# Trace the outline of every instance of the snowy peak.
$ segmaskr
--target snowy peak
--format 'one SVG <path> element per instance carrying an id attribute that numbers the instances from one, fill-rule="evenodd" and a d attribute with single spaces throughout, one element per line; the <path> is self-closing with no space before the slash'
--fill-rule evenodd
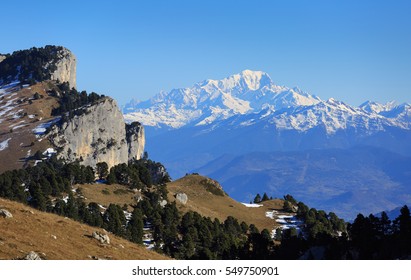
<path id="1" fill-rule="evenodd" d="M 397 103 L 396 101 L 392 101 L 388 102 L 385 104 L 383 104 L 371 101 L 367 101 L 365 102 L 359 106 L 360 108 L 369 113 L 374 113 L 378 114 L 382 112 L 387 112 L 392 110 L 399 105 Z"/>
<path id="2" fill-rule="evenodd" d="M 148 126 L 156 126 L 161 127 L 165 125 L 172 128 L 176 128 L 190 124 L 193 125 L 205 125 L 237 115 L 242 115 L 250 113 L 256 113 L 262 110 L 265 106 L 270 105 L 276 110 L 298 106 L 304 106 L 313 105 L 319 103 L 321 99 L 304 92 L 297 88 L 292 89 L 282 86 L 275 85 L 268 74 L 262 71 L 245 70 L 220 80 L 209 79 L 196 84 L 190 88 L 186 88 L 174 89 L 169 92 L 162 91 L 149 100 L 137 103 L 132 101 L 126 105 L 124 111 L 126 120 L 130 122 L 135 121 L 139 121 Z M 166 116 L 167 121 L 163 121 Z"/>
<path id="3" fill-rule="evenodd" d="M 271 79 L 266 72 L 259 71 L 245 70 L 240 73 L 233 75 L 220 81 L 219 82 L 219 86 L 222 90 L 229 91 L 239 87 L 243 88 L 243 89 L 255 91 L 260 89 L 264 87 L 264 86 L 268 86 L 273 84 Z"/>
<path id="4" fill-rule="evenodd" d="M 239 73 L 220 80 L 214 80 L 210 79 L 196 84 L 190 88 L 173 89 L 169 92 L 161 92 L 151 99 L 134 105 L 130 103 L 126 108 L 135 108 L 125 113 L 125 118 L 127 122 L 138 121 L 148 126 L 165 127 L 173 129 L 188 126 L 204 127 L 210 126 L 215 127 L 228 125 L 232 128 L 248 126 L 258 123 L 264 127 L 272 127 L 277 130 L 295 130 L 303 133 L 315 128 L 325 131 L 328 136 L 347 129 L 360 132 L 365 135 L 385 130 L 389 127 L 397 127 L 401 129 L 411 129 L 411 107 L 408 103 L 399 106 L 394 102 L 383 104 L 368 101 L 357 107 L 351 106 L 343 102 L 331 98 L 325 101 L 298 88 L 291 88 L 275 85 L 267 73 L 260 71 L 245 70 Z"/>

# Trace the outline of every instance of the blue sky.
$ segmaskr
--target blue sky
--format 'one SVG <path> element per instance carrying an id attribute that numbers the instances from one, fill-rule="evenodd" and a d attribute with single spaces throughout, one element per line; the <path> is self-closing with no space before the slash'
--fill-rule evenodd
<path id="1" fill-rule="evenodd" d="M 237 0 L 201 1 L 52 1 L 1 1 L 1 14 L 0 53 L 6 53 L 35 46 L 39 47 L 49 44 L 65 46 L 74 52 L 78 59 L 77 83 L 80 90 L 94 91 L 112 96 L 122 105 L 132 98 L 147 99 L 160 91 L 180 87 L 188 87 L 207 78 L 220 79 L 246 69 L 267 71 L 276 84 L 292 87 L 297 86 L 324 99 L 332 97 L 357 106 L 365 100 L 411 102 L 411 5 L 411 1 L 315 1 L 266 1 L 262 0 L 244 1 Z"/>

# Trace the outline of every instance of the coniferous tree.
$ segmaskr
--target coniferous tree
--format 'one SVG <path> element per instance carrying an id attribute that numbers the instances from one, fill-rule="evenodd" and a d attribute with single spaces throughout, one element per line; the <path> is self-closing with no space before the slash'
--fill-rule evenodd
<path id="1" fill-rule="evenodd" d="M 140 209 L 136 207 L 133 211 L 132 216 L 129 222 L 128 227 L 129 233 L 130 231 L 131 241 L 132 241 L 136 243 L 142 243 L 142 238 L 144 234 L 143 227 L 144 229 L 143 215 Z"/>
<path id="2" fill-rule="evenodd" d="M 265 193 L 264 193 L 261 201 L 268 201 L 269 199 L 268 195 Z"/>
<path id="3" fill-rule="evenodd" d="M 104 225 L 107 230 L 117 235 L 121 236 L 125 236 L 125 225 L 126 221 L 123 210 L 122 211 L 121 207 L 115 204 L 110 204 L 103 216 Z"/>
<path id="4" fill-rule="evenodd" d="M 42 191 L 40 187 L 37 183 L 33 183 L 33 184 L 30 188 L 31 199 L 29 200 L 29 204 L 33 206 L 33 207 L 42 211 L 45 211 L 46 209 L 47 204 L 47 200 Z"/>
<path id="5" fill-rule="evenodd" d="M 97 203 L 93 202 L 91 202 L 87 207 L 89 214 L 89 219 L 85 221 L 88 224 L 92 226 L 102 227 L 103 225 L 103 218 L 100 211 L 100 207 Z"/>
<path id="6" fill-rule="evenodd" d="M 105 162 L 100 162 L 96 164 L 96 171 L 98 176 L 100 180 L 102 180 L 106 178 L 108 174 L 108 164 Z"/>
<path id="7" fill-rule="evenodd" d="M 257 194 L 253 201 L 255 203 L 260 203 L 261 202 L 261 198 L 260 194 Z"/>

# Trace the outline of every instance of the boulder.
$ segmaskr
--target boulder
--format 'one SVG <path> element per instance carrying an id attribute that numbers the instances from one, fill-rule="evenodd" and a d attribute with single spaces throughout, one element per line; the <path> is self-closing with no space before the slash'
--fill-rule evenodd
<path id="1" fill-rule="evenodd" d="M 0 217 L 9 218 L 13 218 L 13 216 L 8 210 L 4 209 L 0 209 Z"/>
<path id="2" fill-rule="evenodd" d="M 92 237 L 98 240 L 102 244 L 110 244 L 110 239 L 108 235 L 104 233 L 98 232 L 100 231 L 95 231 L 94 233 L 93 231 Z"/>
<path id="3" fill-rule="evenodd" d="M 24 260 L 42 260 L 40 256 L 35 252 L 34 251 L 30 251 L 24 258 Z"/>
<path id="4" fill-rule="evenodd" d="M 188 200 L 188 196 L 184 193 L 177 193 L 175 197 L 177 201 L 184 205 L 186 204 Z"/>
<path id="5" fill-rule="evenodd" d="M 165 200 L 163 200 L 159 202 L 159 204 L 161 207 L 165 207 L 167 205 L 167 201 Z"/>

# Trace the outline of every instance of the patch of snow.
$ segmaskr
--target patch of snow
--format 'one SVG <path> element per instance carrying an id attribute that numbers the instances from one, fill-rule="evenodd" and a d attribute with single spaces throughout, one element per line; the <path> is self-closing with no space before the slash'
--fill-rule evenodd
<path id="1" fill-rule="evenodd" d="M 54 119 L 47 122 L 43 123 L 39 125 L 35 128 L 33 129 L 33 133 L 37 135 L 43 135 L 49 127 L 58 122 L 61 118 L 62 117 L 58 117 Z"/>
<path id="2" fill-rule="evenodd" d="M 32 115 L 28 115 L 28 118 L 33 119 L 35 118 L 35 115 L 31 114 Z"/>
<path id="3" fill-rule="evenodd" d="M 269 211 L 265 213 L 265 216 L 271 219 L 274 219 L 274 211 Z"/>
<path id="4" fill-rule="evenodd" d="M 6 92 L 7 89 L 10 89 L 17 86 L 20 83 L 17 79 L 16 81 L 14 81 L 8 84 L 2 85 L 0 89 L 0 93 L 1 93 L 3 92 L 1 91 Z"/>
<path id="5" fill-rule="evenodd" d="M 251 208 L 256 208 L 261 207 L 264 205 L 258 204 L 253 204 L 245 203 L 241 203 L 245 206 Z"/>
<path id="6" fill-rule="evenodd" d="M 292 215 L 278 215 L 277 217 L 280 219 L 291 219 L 295 217 Z"/>
<path id="7" fill-rule="evenodd" d="M 100 204 L 97 205 L 104 210 L 108 209 L 107 208 Z"/>
<path id="8" fill-rule="evenodd" d="M 13 130 L 25 127 L 28 125 L 26 124 L 13 124 L 15 125 L 11 125 L 10 128 L 14 129 Z"/>
<path id="9" fill-rule="evenodd" d="M 265 213 L 267 218 L 268 216 L 270 219 L 274 219 L 280 226 L 276 228 L 275 228 L 271 231 L 272 237 L 273 238 L 275 238 L 275 232 L 277 228 L 282 228 L 280 229 L 284 230 L 292 228 L 296 228 L 298 234 L 301 231 L 300 226 L 302 225 L 302 221 L 298 220 L 294 215 L 292 215 L 281 213 L 275 210 L 271 211 L 268 211 Z"/>
<path id="10" fill-rule="evenodd" d="M 1 142 L 0 143 L 0 151 L 2 151 L 6 149 L 7 147 L 8 149 L 8 142 L 13 138 L 9 138 Z"/>
<path id="11" fill-rule="evenodd" d="M 125 211 L 123 211 L 126 219 L 128 221 L 130 221 L 132 217 L 132 213 Z"/>
<path id="12" fill-rule="evenodd" d="M 44 155 L 48 157 L 51 157 L 52 155 L 57 153 L 57 151 L 53 148 L 47 148 L 49 149 L 45 149 L 47 150 L 43 152 L 43 156 Z"/>

